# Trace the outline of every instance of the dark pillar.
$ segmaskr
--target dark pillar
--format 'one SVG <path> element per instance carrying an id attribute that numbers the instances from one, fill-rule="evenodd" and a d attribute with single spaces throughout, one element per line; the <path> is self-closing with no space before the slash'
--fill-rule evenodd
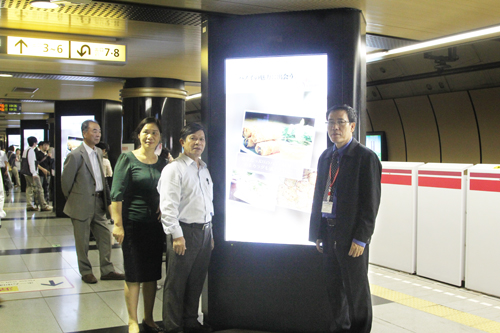
<path id="1" fill-rule="evenodd" d="M 365 76 L 364 41 L 365 21 L 360 10 L 344 8 L 340 9 L 239 16 L 208 14 L 202 24 L 201 80 L 202 84 L 202 122 L 208 129 L 207 146 L 209 167 L 213 181 L 215 214 L 212 221 L 215 244 L 208 276 L 208 319 L 211 325 L 218 330 L 229 329 L 245 329 L 274 332 L 327 332 L 332 317 L 325 287 L 321 258 L 314 246 L 236 242 L 224 241 L 227 205 L 225 188 L 232 170 L 226 170 L 226 160 L 234 156 L 226 156 L 226 106 L 225 59 L 237 58 L 327 54 L 327 95 L 326 108 L 339 104 L 350 104 L 361 114 L 357 127 L 361 132 L 356 135 L 364 140 L 363 118 L 365 107 Z M 252 110 L 252 100 L 241 100 L 241 110 Z M 255 78 L 270 73 L 255 69 Z M 261 212 L 262 216 L 279 213 L 280 208 L 273 212 Z M 302 219 L 307 234 L 308 219 L 307 215 Z M 317 121 L 324 122 L 324 118 L 320 117 Z M 290 232 L 284 228 L 283 234 Z"/>
<path id="2" fill-rule="evenodd" d="M 94 118 L 100 125 L 102 132 L 101 141 L 108 142 L 110 149 L 108 156 L 113 168 L 121 152 L 122 124 L 121 116 L 122 110 L 121 102 L 109 100 L 66 100 L 64 101 L 56 101 L 54 105 L 55 125 L 54 123 L 55 141 L 55 170 L 56 168 L 54 206 L 57 216 L 64 216 L 63 211 L 65 200 L 59 183 L 61 178 L 62 170 L 63 156 L 67 156 L 62 152 L 66 152 L 67 147 L 62 145 L 62 135 L 69 135 L 63 132 L 61 125 L 61 117 L 74 116 L 94 116 Z M 80 123 L 73 130 L 76 135 L 82 139 Z"/>
<path id="3" fill-rule="evenodd" d="M 180 137 L 180 131 L 184 125 L 185 100 L 187 93 L 184 89 L 184 81 L 175 79 L 155 78 L 135 78 L 131 79 L 127 79 L 121 94 L 123 101 L 123 123 L 124 127 L 123 138 L 124 143 L 137 143 L 137 134 L 133 132 L 143 118 L 150 117 L 154 117 L 161 120 L 162 126 L 162 145 L 170 150 L 173 157 L 177 157 L 182 148 L 179 141 Z"/>

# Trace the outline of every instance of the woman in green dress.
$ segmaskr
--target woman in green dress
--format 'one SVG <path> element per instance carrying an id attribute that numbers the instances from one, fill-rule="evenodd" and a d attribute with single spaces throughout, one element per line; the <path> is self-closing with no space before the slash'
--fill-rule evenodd
<path id="1" fill-rule="evenodd" d="M 161 279 L 161 271 L 163 247 L 165 236 L 160 219 L 159 202 L 159 195 L 157 191 L 157 185 L 162 170 L 167 163 L 164 158 L 159 158 L 154 152 L 161 139 L 161 126 L 159 120 L 155 118 L 144 118 L 136 129 L 140 143 L 140 147 L 133 151 L 121 154 L 116 165 L 111 193 L 111 214 L 114 221 L 113 235 L 122 246 L 125 274 L 125 296 L 129 319 L 129 333 L 136 333 L 140 331 L 137 316 L 137 311 L 140 287 L 142 282 L 144 305 L 144 317 L 142 324 L 144 332 L 164 332 L 156 324 L 153 319 L 153 309 L 156 292 L 157 280 Z"/>

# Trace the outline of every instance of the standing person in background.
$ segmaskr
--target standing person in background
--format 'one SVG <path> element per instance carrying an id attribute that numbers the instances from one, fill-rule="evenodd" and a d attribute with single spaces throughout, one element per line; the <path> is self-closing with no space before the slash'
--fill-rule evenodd
<path id="1" fill-rule="evenodd" d="M 330 108 L 326 113 L 328 137 L 334 145 L 323 152 L 318 161 L 317 176 L 310 222 L 309 240 L 316 243 L 316 247 L 323 257 L 328 296 L 331 306 L 333 320 L 329 332 L 342 332 L 369 333 L 372 325 L 372 307 L 368 275 L 369 243 L 373 233 L 381 195 L 381 163 L 374 152 L 357 142 L 352 135 L 356 125 L 356 112 L 351 106 L 341 105 Z"/>
<path id="2" fill-rule="evenodd" d="M 3 210 L 4 206 L 5 195 L 4 192 L 2 178 L 0 177 L 0 214 L 0 229 L 2 225 L 1 223 L 1 219 L 5 217 L 6 216 L 6 212 Z M 1 299 L 0 301 L 1 303 Z"/>
<path id="3" fill-rule="evenodd" d="M 168 163 L 173 162 L 174 159 L 173 158 L 170 153 L 170 150 L 168 148 L 164 147 L 161 150 L 160 157 L 165 159 Z"/>
<path id="4" fill-rule="evenodd" d="M 23 159 L 26 159 L 27 163 L 28 169 L 24 176 L 26 180 L 26 189 L 27 211 L 38 211 L 37 205 L 40 207 L 40 211 L 52 211 L 53 207 L 46 203 L 43 195 L 43 191 L 38 172 L 36 159 L 36 155 L 34 150 L 38 142 L 36 137 L 31 136 L 27 139 L 29 148 L 28 146 L 23 153 Z M 34 196 L 35 206 L 33 206 L 30 198 Z"/>
<path id="5" fill-rule="evenodd" d="M 49 192 L 49 200 L 50 202 L 54 202 L 54 198 L 55 174 L 55 160 L 56 158 L 55 151 L 54 147 L 49 146 L 47 150 L 47 152 L 51 158 L 50 162 L 51 162 L 50 166 L 51 174 L 50 172 Z"/>
<path id="6" fill-rule="evenodd" d="M 42 185 L 44 196 L 45 201 L 48 202 L 49 200 L 49 185 L 51 174 L 51 157 L 48 153 L 49 143 L 45 141 L 39 141 L 37 150 L 35 151 L 38 163 L 39 174 Z"/>
<path id="7" fill-rule="evenodd" d="M 11 168 L 11 177 L 15 182 L 15 186 L 16 188 L 21 186 L 21 184 L 19 174 L 19 170 L 17 166 L 17 156 L 15 152 L 15 147 L 11 145 L 8 149 L 8 151 L 7 155 L 9 164 Z"/>
<path id="8" fill-rule="evenodd" d="M 140 332 L 137 315 L 137 310 L 141 283 L 144 303 L 144 317 L 142 324 L 143 332 L 164 332 L 155 323 L 153 317 L 153 310 L 156 293 L 156 283 L 161 277 L 162 256 L 165 237 L 160 219 L 161 215 L 159 208 L 159 195 L 156 189 L 162 170 L 167 163 L 164 159 L 158 157 L 154 152 L 161 139 L 161 126 L 158 119 L 150 117 L 141 121 L 135 132 L 138 136 L 140 143 L 140 147 L 133 151 L 121 154 L 115 168 L 115 176 L 111 193 L 112 202 L 111 207 L 111 212 L 114 223 L 113 235 L 122 246 L 125 272 L 125 296 L 129 319 L 129 333 L 135 333 Z"/>
<path id="9" fill-rule="evenodd" d="M 110 260 L 111 252 L 111 233 L 108 227 L 107 211 L 110 200 L 109 187 L 105 183 L 102 166 L 102 151 L 95 146 L 101 139 L 101 130 L 99 124 L 93 120 L 87 120 L 82 123 L 81 129 L 84 140 L 82 144 L 70 152 L 65 159 L 61 180 L 61 188 L 66 200 L 63 212 L 70 217 L 74 228 L 75 245 L 80 273 L 84 282 L 90 284 L 96 284 L 97 280 L 93 273 L 92 266 L 88 257 L 90 230 L 95 237 L 98 249 L 100 262 L 101 280 L 124 280 L 124 275 L 116 272 Z"/>
<path id="10" fill-rule="evenodd" d="M 111 189 L 112 186 L 112 182 L 113 172 L 111 164 L 108 157 L 109 147 L 109 145 L 105 142 L 100 142 L 95 146 L 99 148 L 103 151 L 103 167 L 104 175 L 108 184 L 108 185 Z"/>
<path id="11" fill-rule="evenodd" d="M 8 168 L 8 160 L 7 155 L 3 148 L 0 151 L 0 168 L 4 187 L 7 197 L 10 193 L 10 189 L 12 188 L 12 183 L 10 180 Z"/>
<path id="12" fill-rule="evenodd" d="M 15 163 L 18 170 L 19 172 L 21 169 L 21 158 L 22 160 L 21 154 L 21 150 L 18 148 L 17 147 L 15 154 L 16 152 L 16 159 Z"/>
<path id="13" fill-rule="evenodd" d="M 214 246 L 211 222 L 214 213 L 213 200 L 213 186 L 211 176 L 206 164 L 200 159 L 205 147 L 205 128 L 198 123 L 191 123 L 182 128 L 180 142 L 183 148 L 183 154 L 166 166 L 162 172 L 158 187 L 160 195 L 160 206 L 164 231 L 167 235 L 167 273 L 164 287 L 163 306 L 163 321 L 167 332 L 202 333 L 211 332 L 210 328 L 197 322 L 199 300 L 206 277 L 211 256 L 211 252 Z"/>

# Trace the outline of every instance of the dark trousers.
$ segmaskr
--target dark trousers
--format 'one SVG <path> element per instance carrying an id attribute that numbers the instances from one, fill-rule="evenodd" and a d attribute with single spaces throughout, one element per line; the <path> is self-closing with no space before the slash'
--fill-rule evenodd
<path id="1" fill-rule="evenodd" d="M 186 243 L 186 253 L 182 256 L 176 254 L 173 250 L 171 234 L 167 236 L 167 273 L 164 287 L 163 302 L 163 320 L 165 328 L 167 331 L 181 331 L 183 327 L 194 327 L 198 325 L 197 321 L 198 315 L 199 300 L 207 274 L 212 250 L 212 234 L 211 227 L 206 227 L 204 230 L 191 227 L 182 226 L 183 233 Z"/>
<path id="2" fill-rule="evenodd" d="M 366 245 L 363 255 L 359 257 L 355 258 L 348 256 L 352 240 L 343 242 L 335 241 L 335 227 L 328 227 L 327 236 L 324 242 L 324 265 L 326 273 L 326 279 L 329 301 L 331 305 L 334 319 L 331 326 L 331 332 L 347 332 L 366 333 L 370 332 L 372 323 L 372 308 L 370 291 L 368 277 L 368 265 L 369 245 Z"/>
<path id="3" fill-rule="evenodd" d="M 110 260 L 112 247 L 111 240 L 111 234 L 106 216 L 103 198 L 93 197 L 96 202 L 96 206 L 94 214 L 85 220 L 81 220 L 71 219 L 74 229 L 75 244 L 79 270 L 82 276 L 93 273 L 91 263 L 88 257 L 89 247 L 89 238 L 91 230 L 95 236 L 99 255 L 101 277 L 114 271 L 114 267 Z"/>
<path id="4" fill-rule="evenodd" d="M 42 186 L 44 193 L 44 198 L 46 202 L 49 202 L 49 188 L 50 176 L 46 176 L 43 174 L 41 175 L 39 175 Z"/>

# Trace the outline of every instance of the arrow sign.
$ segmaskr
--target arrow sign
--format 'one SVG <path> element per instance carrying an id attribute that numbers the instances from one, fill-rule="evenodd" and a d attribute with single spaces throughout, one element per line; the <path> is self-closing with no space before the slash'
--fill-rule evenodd
<path id="1" fill-rule="evenodd" d="M 19 39 L 19 43 L 18 41 L 15 45 L 16 46 L 20 45 L 20 51 L 21 55 L 23 53 L 22 51 L 23 43 L 25 47 L 29 47 L 28 46 L 22 39 L 20 41 Z"/>
<path id="2" fill-rule="evenodd" d="M 69 58 L 69 41 L 35 38 L 16 36 L 7 36 L 7 54 L 14 55 L 44 57 L 61 58 Z"/>
<path id="3" fill-rule="evenodd" d="M 49 280 L 49 283 L 51 284 L 46 284 L 42 283 L 41 285 L 50 286 L 56 286 L 62 284 L 63 282 L 58 283 L 56 284 L 53 280 Z"/>
<path id="4" fill-rule="evenodd" d="M 70 59 L 97 61 L 122 62 L 126 62 L 126 46 L 124 45 L 83 42 L 71 41 Z"/>
<path id="5" fill-rule="evenodd" d="M 85 44 L 81 47 L 80 51 L 77 51 L 77 52 L 82 58 L 86 53 L 86 51 L 84 51 L 84 48 L 87 48 L 90 56 L 91 52 L 90 46 Z"/>

